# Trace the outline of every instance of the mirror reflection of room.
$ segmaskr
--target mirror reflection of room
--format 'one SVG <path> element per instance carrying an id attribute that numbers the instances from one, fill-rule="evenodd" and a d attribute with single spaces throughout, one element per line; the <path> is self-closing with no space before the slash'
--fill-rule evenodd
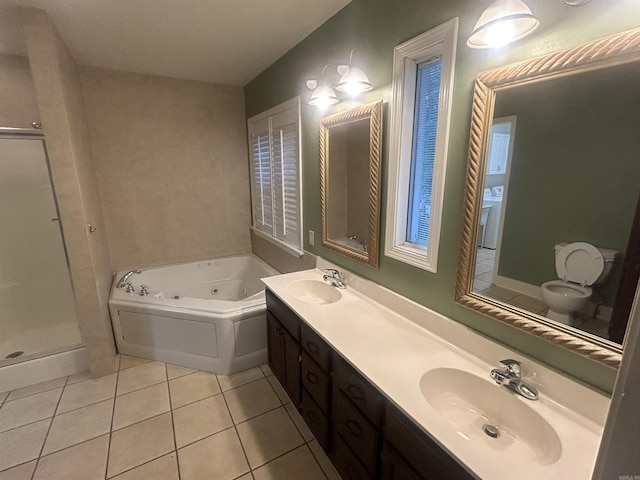
<path id="1" fill-rule="evenodd" d="M 369 141 L 370 119 L 364 119 L 359 121 L 332 127 L 329 145 L 329 156 L 331 163 L 328 172 L 328 185 L 327 206 L 328 238 L 347 246 L 364 252 L 368 252 L 369 224 L 368 212 L 369 208 Z"/>
<path id="2" fill-rule="evenodd" d="M 640 151 L 640 139 L 637 134 L 640 118 L 639 109 L 628 109 L 629 104 L 640 105 L 640 94 L 633 80 L 640 72 L 640 66 L 632 63 L 498 92 L 489 143 L 473 290 L 480 294 L 568 326 L 608 339 L 608 331 L 640 189 L 640 163 L 635 152 Z"/>

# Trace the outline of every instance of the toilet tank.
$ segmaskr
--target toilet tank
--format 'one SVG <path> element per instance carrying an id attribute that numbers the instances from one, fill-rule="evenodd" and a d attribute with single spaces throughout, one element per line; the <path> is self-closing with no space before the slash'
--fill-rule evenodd
<path id="1" fill-rule="evenodd" d="M 603 257 L 604 262 L 604 266 L 603 271 L 598 278 L 594 283 L 594 285 L 603 283 L 606 279 L 611 271 L 611 269 L 617 257 L 620 252 L 616 250 L 598 247 L 596 247 L 601 253 Z M 569 243 L 567 242 L 563 242 L 555 245 L 554 248 L 554 252 L 555 256 Z"/>

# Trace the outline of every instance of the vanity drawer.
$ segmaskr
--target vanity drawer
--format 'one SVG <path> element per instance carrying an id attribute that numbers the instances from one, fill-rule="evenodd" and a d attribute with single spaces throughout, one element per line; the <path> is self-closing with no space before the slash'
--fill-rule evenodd
<path id="1" fill-rule="evenodd" d="M 353 402 L 360 410 L 375 426 L 379 426 L 383 403 L 382 398 L 375 388 L 341 358 L 337 362 L 335 373 L 335 378 L 337 389 Z"/>
<path id="2" fill-rule="evenodd" d="M 329 413 L 330 386 L 329 376 L 321 370 L 319 366 L 309 357 L 306 351 L 302 351 L 302 370 L 301 374 L 302 380 L 302 385 L 325 413 Z"/>
<path id="3" fill-rule="evenodd" d="M 292 312 L 290 308 L 286 305 L 269 290 L 267 288 L 266 293 L 266 298 L 267 308 L 277 319 L 293 337 L 298 343 L 300 340 L 300 326 L 301 320 Z"/>
<path id="4" fill-rule="evenodd" d="M 328 451 L 329 435 L 329 423 L 326 416 L 311 397 L 306 390 L 302 389 L 302 401 L 301 414 L 303 418 L 318 442 L 325 452 Z"/>
<path id="5" fill-rule="evenodd" d="M 373 478 L 341 438 L 337 436 L 336 444 L 331 456 L 331 460 L 343 480 L 372 480 Z"/>
<path id="6" fill-rule="evenodd" d="M 342 437 L 343 439 L 360 460 L 365 467 L 371 474 L 375 474 L 377 463 L 378 433 L 370 423 L 349 401 L 343 394 L 336 395 L 336 402 L 334 414 L 337 436 Z"/>
<path id="7" fill-rule="evenodd" d="M 329 372 L 330 370 L 331 349 L 325 341 L 306 324 L 302 322 L 301 327 L 301 346 L 309 355 L 325 372 Z"/>

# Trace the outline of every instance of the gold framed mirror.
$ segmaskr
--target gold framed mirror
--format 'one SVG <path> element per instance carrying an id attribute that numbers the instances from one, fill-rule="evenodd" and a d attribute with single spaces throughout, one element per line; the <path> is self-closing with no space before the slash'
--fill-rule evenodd
<path id="1" fill-rule="evenodd" d="M 625 310 L 619 304 L 630 253 L 639 247 L 631 232 L 637 225 L 640 184 L 640 141 L 636 132 L 640 129 L 638 79 L 640 75 L 640 28 L 540 57 L 481 73 L 476 78 L 473 98 L 461 244 L 455 296 L 458 303 L 614 368 L 620 365 L 623 344 L 608 340 L 606 325 L 585 325 L 591 317 L 606 323 L 606 315 Z M 599 263 L 603 273 L 595 279 L 571 281 L 563 271 L 566 252 L 579 245 L 577 241 L 595 246 L 592 263 Z M 549 306 L 549 295 L 542 295 L 547 281 L 573 283 L 584 289 L 582 309 L 556 315 L 561 307 Z"/>
<path id="2" fill-rule="evenodd" d="M 373 267 L 377 267 L 379 254 L 380 170 L 382 124 L 382 101 L 326 117 L 320 121 L 320 160 L 321 216 L 322 244 L 327 248 Z"/>

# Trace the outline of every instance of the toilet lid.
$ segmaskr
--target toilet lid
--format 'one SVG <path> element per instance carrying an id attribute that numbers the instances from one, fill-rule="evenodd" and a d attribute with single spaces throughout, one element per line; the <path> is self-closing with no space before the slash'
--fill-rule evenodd
<path id="1" fill-rule="evenodd" d="M 583 285 L 591 285 L 598 279 L 604 268 L 604 260 L 600 251 L 592 245 L 584 242 L 576 242 L 568 244 L 559 251 L 556 257 L 556 268 L 559 278 L 566 281 L 577 283 Z"/>

